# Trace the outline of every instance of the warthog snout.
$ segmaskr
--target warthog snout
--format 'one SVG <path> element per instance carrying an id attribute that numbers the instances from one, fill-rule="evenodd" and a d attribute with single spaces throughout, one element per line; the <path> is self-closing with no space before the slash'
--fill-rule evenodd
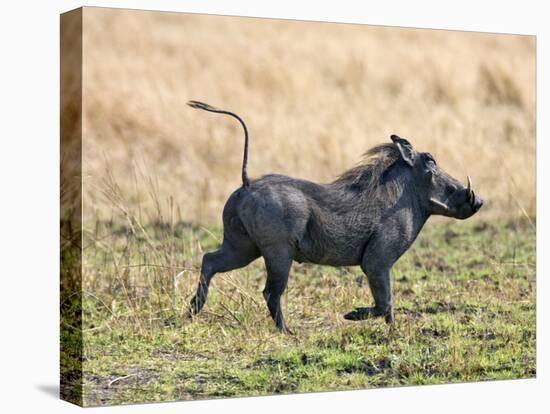
<path id="1" fill-rule="evenodd" d="M 440 201 L 435 198 L 430 198 L 430 201 L 434 210 L 433 214 L 439 214 L 459 219 L 465 219 L 470 217 L 476 213 L 482 206 L 484 202 L 482 198 L 475 194 L 470 176 L 467 176 L 467 186 L 463 186 L 459 189 L 454 190 L 448 199 L 444 201 Z"/>

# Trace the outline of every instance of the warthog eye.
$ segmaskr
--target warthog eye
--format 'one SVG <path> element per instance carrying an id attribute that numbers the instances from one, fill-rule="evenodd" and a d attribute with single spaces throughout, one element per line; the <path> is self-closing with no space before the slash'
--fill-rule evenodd
<path id="1" fill-rule="evenodd" d="M 428 153 L 424 153 L 423 156 L 424 166 L 426 174 L 430 175 L 431 176 L 436 173 L 437 173 L 436 164 L 436 163 L 432 156 Z"/>
<path id="2" fill-rule="evenodd" d="M 450 185 L 452 186 L 448 186 L 445 191 L 446 195 L 446 197 L 450 197 L 454 195 L 458 189 L 457 187 Z"/>
<path id="3" fill-rule="evenodd" d="M 435 160 L 431 154 L 427 153 L 425 153 L 424 157 L 425 163 L 427 166 L 432 167 L 436 165 L 437 165 Z"/>

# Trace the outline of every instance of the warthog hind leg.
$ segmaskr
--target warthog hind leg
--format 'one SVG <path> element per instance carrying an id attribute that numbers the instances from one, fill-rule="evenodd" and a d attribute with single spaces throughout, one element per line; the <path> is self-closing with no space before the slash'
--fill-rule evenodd
<path id="1" fill-rule="evenodd" d="M 200 312 L 205 303 L 208 293 L 210 282 L 216 273 L 225 272 L 244 267 L 255 259 L 260 255 L 258 249 L 249 241 L 243 238 L 239 243 L 231 243 L 225 240 L 220 248 L 213 252 L 204 254 L 202 264 L 200 278 L 196 293 L 191 302 L 189 311 L 189 315 L 194 315 Z"/>
<path id="2" fill-rule="evenodd" d="M 271 249 L 268 254 L 263 253 L 267 272 L 267 279 L 263 295 L 271 316 L 279 330 L 284 333 L 292 334 L 292 332 L 287 328 L 281 306 L 281 296 L 286 288 L 288 280 L 290 268 L 292 263 L 292 259 L 287 249 Z"/>

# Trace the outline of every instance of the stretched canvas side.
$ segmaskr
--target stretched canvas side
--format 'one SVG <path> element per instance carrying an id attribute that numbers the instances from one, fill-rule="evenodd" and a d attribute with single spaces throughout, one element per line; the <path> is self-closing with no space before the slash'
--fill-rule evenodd
<path id="1" fill-rule="evenodd" d="M 61 139 L 60 152 L 60 322 L 60 398 L 78 405 L 82 405 L 82 274 L 82 230 L 82 173 L 82 8 L 61 14 L 60 23 L 60 83 L 61 87 L 60 106 Z"/>

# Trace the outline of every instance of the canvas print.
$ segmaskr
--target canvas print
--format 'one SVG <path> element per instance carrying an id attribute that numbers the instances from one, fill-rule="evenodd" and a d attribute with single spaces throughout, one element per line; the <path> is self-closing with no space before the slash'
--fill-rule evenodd
<path id="1" fill-rule="evenodd" d="M 312 392 L 526 378 L 536 376 L 535 322 L 536 160 L 536 38 L 532 36 L 85 7 L 61 15 L 61 398 L 80 405 L 90 406 Z"/>

